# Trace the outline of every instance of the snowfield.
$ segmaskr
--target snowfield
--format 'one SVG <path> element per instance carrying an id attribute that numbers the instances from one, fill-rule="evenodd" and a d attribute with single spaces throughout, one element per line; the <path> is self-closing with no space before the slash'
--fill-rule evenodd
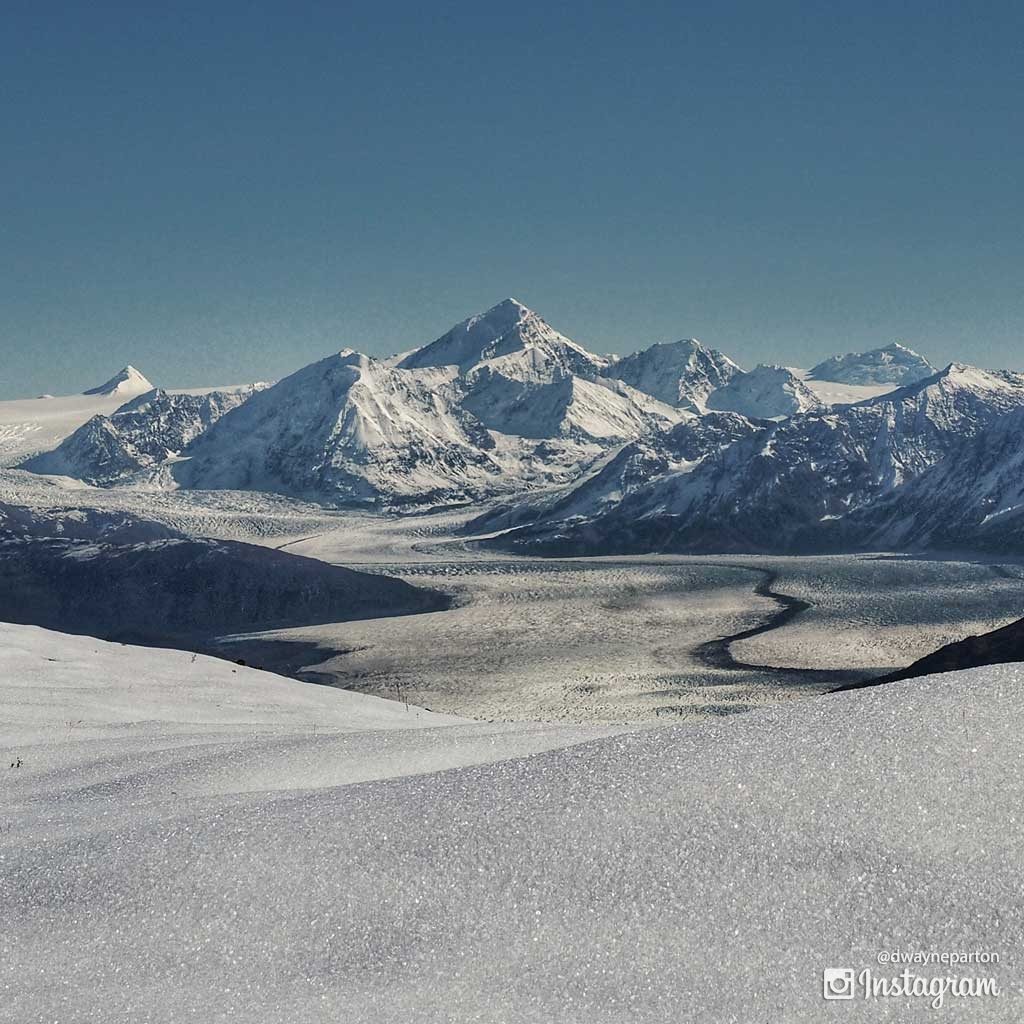
<path id="1" fill-rule="evenodd" d="M 474 724 L 179 653 L 126 647 L 24 627 L 0 626 L 0 858 L 0 987 L 5 1020 L 181 1023 L 187 1021 L 530 1022 L 588 1024 L 685 1021 L 1019 1021 L 1024 1014 L 1021 969 L 1024 763 L 1020 665 L 979 669 L 802 701 L 737 716 L 609 735 L 579 727 Z M 836 966 L 896 975 L 876 963 L 879 950 L 997 952 L 1001 963 L 951 969 L 996 979 L 999 996 L 946 997 L 939 1012 L 925 998 L 823 1001 L 822 970 Z"/>

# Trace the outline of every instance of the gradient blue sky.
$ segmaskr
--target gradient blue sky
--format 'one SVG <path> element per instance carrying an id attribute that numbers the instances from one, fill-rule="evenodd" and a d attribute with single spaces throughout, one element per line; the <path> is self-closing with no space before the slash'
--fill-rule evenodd
<path id="1" fill-rule="evenodd" d="M 425 343 L 463 317 L 514 294 L 568 335 L 599 351 L 625 351 L 692 334 L 741 360 L 807 365 L 827 354 L 903 340 L 933 358 L 1024 368 L 1024 222 L 1021 193 L 1024 164 L 1024 10 L 1018 3 L 721 3 L 531 3 L 211 4 L 5 3 L 0 53 L 0 396 L 79 391 L 130 361 L 168 387 L 278 377 L 342 345 L 380 355 Z"/>

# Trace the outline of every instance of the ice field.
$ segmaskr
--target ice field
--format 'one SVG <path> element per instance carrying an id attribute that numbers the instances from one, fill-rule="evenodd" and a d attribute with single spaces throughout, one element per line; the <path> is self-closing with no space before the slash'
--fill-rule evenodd
<path id="1" fill-rule="evenodd" d="M 311 677 L 381 696 L 406 699 L 438 711 L 484 719 L 620 722 L 733 712 L 829 690 L 853 675 L 863 678 L 904 666 L 947 642 L 995 628 L 1024 615 L 1024 566 L 1012 562 L 993 564 L 952 557 L 944 560 L 882 555 L 785 558 L 766 556 L 647 556 L 554 560 L 516 559 L 480 551 L 452 535 L 458 520 L 449 515 L 395 521 L 360 519 L 289 543 L 289 551 L 400 577 L 454 595 L 458 606 L 444 613 L 278 631 L 259 638 L 301 642 L 344 653 L 304 665 Z M 699 657 L 700 645 L 759 626 L 779 611 L 775 601 L 754 592 L 766 572 L 775 576 L 774 588 L 811 606 L 782 627 L 730 645 L 737 666 L 722 668 Z"/>

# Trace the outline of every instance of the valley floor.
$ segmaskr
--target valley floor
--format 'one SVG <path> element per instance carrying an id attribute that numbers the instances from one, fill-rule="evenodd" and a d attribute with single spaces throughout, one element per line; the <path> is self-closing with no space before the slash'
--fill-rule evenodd
<path id="1" fill-rule="evenodd" d="M 681 716 L 731 713 L 826 691 L 842 683 L 892 671 L 955 639 L 989 630 L 1024 616 L 1024 565 L 957 558 L 937 559 L 882 554 L 804 557 L 738 556 L 645 556 L 552 560 L 501 557 L 452 536 L 458 518 L 448 515 L 405 520 L 353 519 L 344 525 L 287 541 L 289 551 L 404 578 L 454 595 L 458 606 L 448 612 L 286 630 L 237 640 L 242 653 L 253 640 L 286 642 L 277 656 L 289 663 L 288 642 L 304 644 L 306 677 L 471 718 L 597 722 L 660 720 Z M 702 656 L 701 647 L 772 621 L 778 603 L 756 591 L 768 574 L 775 590 L 809 605 L 784 626 L 729 645 L 734 665 L 725 668 Z M 265 661 L 275 655 L 262 643 L 251 648 Z"/>
<path id="2" fill-rule="evenodd" d="M 614 723 L 728 714 L 824 691 L 902 667 L 947 643 L 996 628 L 1024 615 L 1024 564 L 958 556 L 931 558 L 884 554 L 800 557 L 742 556 L 650 556 L 549 560 L 512 557 L 481 549 L 461 535 L 460 527 L 477 509 L 406 518 L 331 511 L 277 496 L 246 492 L 103 490 L 64 480 L 0 468 L 0 500 L 42 508 L 69 504 L 134 513 L 192 535 L 249 541 L 353 568 L 383 573 L 446 592 L 457 600 L 452 611 L 313 626 L 222 639 L 209 649 L 293 675 L 474 719 Z M 769 577 L 773 591 L 808 606 L 784 624 L 727 645 L 729 665 L 706 654 L 721 639 L 772 625 L 780 606 L 762 587 Z"/>

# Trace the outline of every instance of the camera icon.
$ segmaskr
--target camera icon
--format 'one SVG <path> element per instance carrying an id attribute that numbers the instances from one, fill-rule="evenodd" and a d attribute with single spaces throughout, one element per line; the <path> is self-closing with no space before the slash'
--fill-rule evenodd
<path id="1" fill-rule="evenodd" d="M 823 970 L 823 997 L 827 1000 L 845 1000 L 854 998 L 855 970 L 844 968 L 828 968 Z"/>

